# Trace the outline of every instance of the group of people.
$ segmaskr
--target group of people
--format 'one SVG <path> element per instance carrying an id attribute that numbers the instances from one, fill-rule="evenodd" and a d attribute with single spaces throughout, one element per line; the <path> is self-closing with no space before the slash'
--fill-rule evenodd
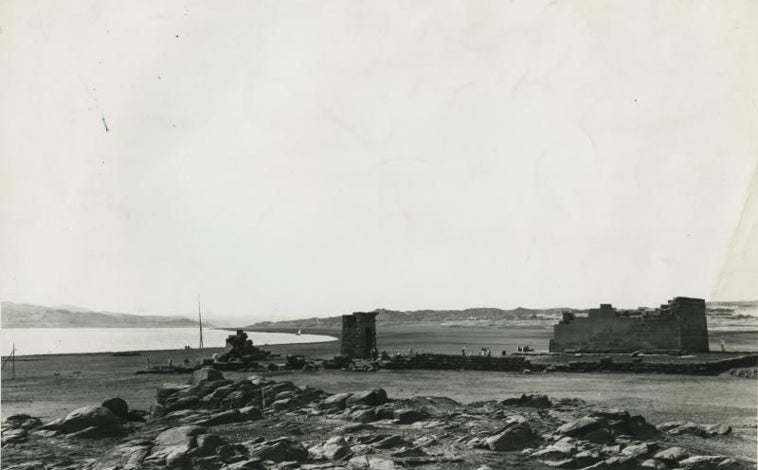
<path id="1" fill-rule="evenodd" d="M 389 356 L 387 352 L 383 350 L 384 351 L 379 352 L 377 348 L 372 348 L 370 352 L 371 353 L 371 357 L 373 360 L 377 360 L 380 358 L 383 360 L 388 360 Z"/>
<path id="2" fill-rule="evenodd" d="M 491 357 L 491 352 L 490 348 L 482 347 L 480 351 L 479 352 L 478 356 L 483 357 Z M 462 354 L 463 356 L 467 356 L 467 352 L 465 345 L 463 348 L 462 346 Z M 468 356 L 472 357 L 474 356 L 474 352 L 472 350 L 468 355 Z M 505 355 L 505 351 L 503 351 L 503 355 Z"/>
<path id="3" fill-rule="evenodd" d="M 146 368 L 151 370 L 152 366 L 152 365 L 150 357 L 146 357 Z M 186 357 L 183 361 L 183 365 L 186 367 L 190 366 L 190 359 Z M 169 367 L 173 367 L 173 358 L 168 358 L 167 361 L 167 366 Z"/>
<path id="4" fill-rule="evenodd" d="M 483 357 L 492 357 L 491 349 L 483 346 L 479 352 L 478 356 Z M 533 349 L 526 345 L 517 345 L 517 352 L 526 352 L 533 351 Z M 461 351 L 463 356 L 467 356 L 472 357 L 475 355 L 473 351 L 467 353 L 466 347 L 464 346 Z M 503 356 L 507 356 L 507 351 L 502 349 L 501 354 Z"/>

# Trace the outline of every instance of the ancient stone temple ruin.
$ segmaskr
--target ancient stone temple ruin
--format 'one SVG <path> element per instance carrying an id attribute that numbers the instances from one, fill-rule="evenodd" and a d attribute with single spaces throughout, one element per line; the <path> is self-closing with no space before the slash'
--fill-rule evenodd
<path id="1" fill-rule="evenodd" d="M 677 297 L 656 309 L 619 310 L 614 308 L 609 304 L 602 304 L 596 309 L 590 309 L 587 316 L 578 316 L 570 312 L 564 312 L 562 320 L 554 326 L 554 332 L 549 347 L 550 351 L 558 352 L 565 351 L 630 352 L 640 350 L 651 351 L 709 352 L 707 327 L 704 299 Z"/>
<path id="2" fill-rule="evenodd" d="M 357 312 L 350 315 L 342 315 L 341 353 L 352 358 L 360 358 L 365 359 L 371 357 L 372 350 L 376 348 L 376 324 L 375 319 L 377 312 Z"/>
<path id="3" fill-rule="evenodd" d="M 227 336 L 225 350 L 215 359 L 222 362 L 237 361 L 252 361 L 266 358 L 270 353 L 262 350 L 254 346 L 252 340 L 248 339 L 247 334 L 242 330 L 237 330 L 236 334 Z"/>

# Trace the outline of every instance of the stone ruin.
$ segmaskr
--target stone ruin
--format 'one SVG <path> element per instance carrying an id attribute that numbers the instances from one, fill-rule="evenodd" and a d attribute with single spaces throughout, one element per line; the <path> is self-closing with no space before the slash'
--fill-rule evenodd
<path id="1" fill-rule="evenodd" d="M 656 309 L 640 308 L 636 310 L 622 310 L 613 308 L 611 304 L 602 304 L 596 309 L 590 309 L 588 315 L 580 317 L 571 312 L 564 312 L 562 320 L 554 326 L 554 333 L 549 346 L 551 352 L 579 351 L 588 352 L 631 352 L 640 350 L 649 351 L 685 351 L 691 353 L 709 352 L 707 324 L 704 299 L 677 297 Z"/>
<path id="2" fill-rule="evenodd" d="M 248 363 L 267 358 L 271 353 L 254 346 L 252 341 L 243 330 L 237 330 L 236 334 L 227 336 L 225 350 L 215 358 L 215 362 L 239 362 Z"/>
<path id="3" fill-rule="evenodd" d="M 376 323 L 375 318 L 378 312 L 356 312 L 351 315 L 342 315 L 342 325 L 341 346 L 340 353 L 346 357 L 360 359 L 370 359 L 377 346 L 376 339 Z"/>

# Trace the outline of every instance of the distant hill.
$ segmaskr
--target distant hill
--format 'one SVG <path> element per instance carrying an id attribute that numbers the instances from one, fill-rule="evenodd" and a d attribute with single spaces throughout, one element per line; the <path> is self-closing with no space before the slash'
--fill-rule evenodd
<path id="1" fill-rule="evenodd" d="M 73 328 L 100 327 L 129 328 L 162 327 L 190 327 L 197 326 L 197 321 L 177 316 L 148 316 L 107 312 L 96 312 L 84 308 L 72 306 L 59 306 L 51 307 L 3 302 L 0 305 L 0 327 L 5 328 Z"/>
<path id="2" fill-rule="evenodd" d="M 558 319 L 563 311 L 581 312 L 581 310 L 565 308 L 531 309 L 519 307 L 514 309 L 507 310 L 496 308 L 473 308 L 461 310 L 432 310 L 398 311 L 383 309 L 373 310 L 378 314 L 376 318 L 378 324 L 422 323 L 458 322 L 481 321 L 499 322 L 512 321 L 552 321 Z M 249 326 L 254 327 L 272 326 L 277 327 L 312 327 L 317 325 L 323 327 L 333 327 L 341 325 L 341 315 L 323 318 L 310 318 L 294 320 L 288 320 L 273 322 L 259 322 Z"/>
<path id="3" fill-rule="evenodd" d="M 715 301 L 706 303 L 708 316 L 711 317 L 721 317 L 731 319 L 753 319 L 758 318 L 758 301 Z"/>
<path id="4" fill-rule="evenodd" d="M 558 308 L 534 309 L 519 307 L 514 309 L 484 308 L 475 308 L 460 310 L 430 310 L 398 311 L 383 309 L 373 310 L 378 313 L 376 319 L 378 324 L 427 323 L 458 323 L 471 322 L 501 324 L 540 324 L 549 325 L 560 319 L 562 312 L 587 313 L 587 309 Z M 706 302 L 706 312 L 709 318 L 720 320 L 758 320 L 758 301 L 719 301 L 721 302 Z M 321 327 L 341 327 L 341 315 L 322 318 L 314 317 L 294 320 L 272 321 L 258 322 L 246 328 L 265 327 L 290 328 Z"/>

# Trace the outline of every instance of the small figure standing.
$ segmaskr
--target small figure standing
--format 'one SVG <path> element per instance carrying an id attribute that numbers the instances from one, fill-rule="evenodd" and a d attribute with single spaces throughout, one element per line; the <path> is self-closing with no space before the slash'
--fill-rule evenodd
<path id="1" fill-rule="evenodd" d="M 722 352 L 726 350 L 726 346 L 725 339 L 723 336 L 720 338 L 720 342 L 721 350 Z"/>
<path id="2" fill-rule="evenodd" d="M 173 366 L 173 363 L 172 358 L 169 358 L 168 361 L 168 366 L 171 367 Z"/>
<path id="3" fill-rule="evenodd" d="M 150 357 L 147 357 L 146 360 L 147 365 L 147 369 L 150 369 L 151 368 L 151 364 Z"/>
<path id="4" fill-rule="evenodd" d="M 462 347 L 462 356 L 464 356 L 465 358 L 466 354 L 466 347 L 464 347 L 466 346 Z"/>

